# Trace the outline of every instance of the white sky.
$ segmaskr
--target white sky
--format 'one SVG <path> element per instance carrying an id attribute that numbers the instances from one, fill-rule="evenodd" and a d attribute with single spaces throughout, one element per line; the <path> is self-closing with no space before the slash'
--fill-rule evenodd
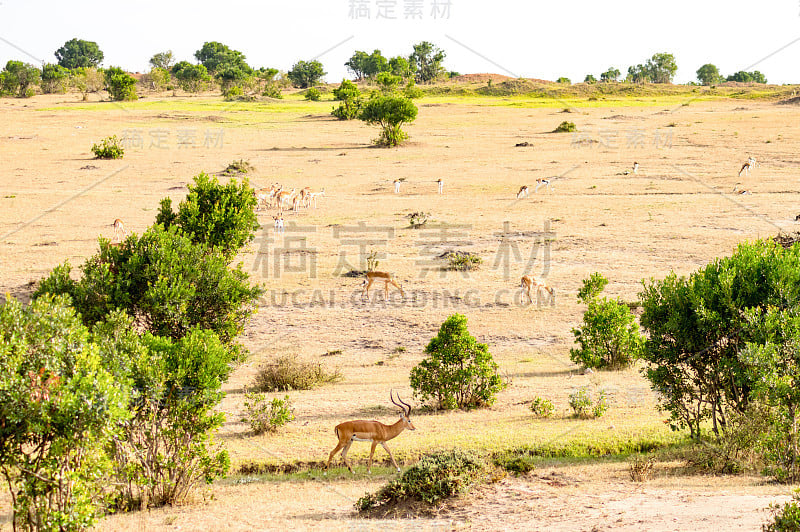
<path id="1" fill-rule="evenodd" d="M 218 40 L 244 53 L 249 64 L 289 70 L 296 60 L 317 58 L 324 64 L 328 81 L 335 82 L 348 74 L 343 64 L 354 51 L 380 49 L 385 56 L 408 55 L 413 44 L 427 39 L 446 51 L 445 67 L 463 73 L 489 72 L 554 80 L 563 75 L 578 83 L 588 73 L 598 75 L 612 65 L 625 74 L 629 65 L 641 63 L 658 51 L 675 54 L 679 68 L 675 81 L 682 83 L 695 79 L 695 72 L 703 63 L 712 62 L 726 75 L 742 69 L 763 71 L 770 83 L 800 83 L 800 40 L 777 53 L 773 53 L 800 37 L 800 0 L 763 0 L 759 2 L 731 0 L 653 2 L 638 0 L 514 2 L 507 0 L 449 0 L 449 18 L 433 18 L 433 4 L 447 4 L 448 0 L 351 0 L 239 1 L 136 0 L 132 1 L 96 0 L 80 1 L 0 0 L 0 67 L 9 59 L 55 62 L 54 51 L 72 37 L 96 41 L 105 55 L 103 66 L 118 66 L 131 71 L 147 71 L 150 56 L 171 48 L 179 60 L 195 61 L 193 54 L 206 41 Z M 361 2 L 370 9 L 370 19 L 351 19 L 350 6 Z M 395 20 L 375 19 L 380 5 L 394 6 Z M 415 4 L 422 7 L 422 19 L 405 19 L 404 10 Z"/>

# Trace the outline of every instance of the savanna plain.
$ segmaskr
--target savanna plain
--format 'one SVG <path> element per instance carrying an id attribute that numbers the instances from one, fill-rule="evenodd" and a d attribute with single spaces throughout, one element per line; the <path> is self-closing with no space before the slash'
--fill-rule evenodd
<path id="1" fill-rule="evenodd" d="M 412 405 L 413 432 L 407 431 L 388 443 L 403 466 L 429 451 L 459 447 L 488 453 L 527 446 L 620 449 L 649 444 L 679 443 L 685 435 L 671 432 L 639 365 L 623 371 L 585 373 L 568 358 L 585 307 L 575 299 L 582 280 L 597 270 L 611 280 L 605 293 L 635 303 L 644 279 L 691 272 L 734 249 L 737 243 L 797 230 L 800 107 L 765 98 L 696 98 L 686 94 L 576 102 L 512 97 L 427 96 L 418 100 L 419 118 L 405 127 L 411 139 L 396 150 L 373 147 L 376 128 L 330 117 L 331 101 L 305 102 L 297 94 L 280 101 L 224 103 L 220 97 L 153 94 L 134 103 L 84 102 L 75 94 L 0 99 L 0 292 L 27 300 L 33 284 L 66 259 L 76 267 L 98 250 L 98 237 L 113 238 L 112 220 L 121 218 L 129 231 L 140 233 L 153 223 L 161 198 L 183 199 L 194 175 L 219 172 L 234 160 L 246 160 L 256 169 L 245 176 L 256 189 L 274 184 L 326 192 L 314 207 L 284 213 L 286 232 L 273 232 L 274 209 L 259 211 L 260 230 L 238 261 L 266 291 L 241 340 L 251 355 L 232 372 L 221 408 L 228 419 L 216 439 L 231 454 L 231 474 L 196 495 L 190 505 L 106 516 L 97 527 L 103 530 L 245 530 L 262 529 L 391 530 L 509 529 L 532 530 L 754 530 L 766 520 L 768 504 L 788 500 L 791 486 L 772 484 L 758 475 L 710 476 L 693 473 L 680 460 L 659 460 L 648 482 L 631 481 L 625 452 L 581 458 L 541 458 L 532 472 L 505 478 L 449 502 L 428 518 L 360 519 L 352 507 L 357 498 L 396 477 L 381 448 L 376 453 L 381 465 L 366 473 L 369 444 L 354 444 L 348 457 L 357 465 L 352 476 L 338 458 L 327 477 L 319 467 L 336 443 L 333 426 L 348 419 L 397 420 L 389 395 L 391 388 Z M 488 345 L 508 386 L 490 408 L 436 413 L 419 407 L 409 385 L 409 373 L 446 317 L 454 313 L 467 315 L 471 334 Z M 242 420 L 244 395 L 260 367 L 288 354 L 340 371 L 343 380 L 310 391 L 289 391 L 297 419 L 278 432 L 255 436 Z M 406 292 L 405 299 L 393 289 L 387 302 L 381 288 L 362 301 L 360 279 L 341 275 L 360 268 L 371 251 Z M 568 395 L 583 386 L 608 392 L 611 407 L 603 417 L 583 420 L 569 416 Z M 525 273 L 547 278 L 556 293 L 555 305 L 523 302 L 518 284 Z M 90 145 L 114 133 L 131 141 L 122 160 L 93 160 Z M 469 273 L 442 270 L 446 251 L 470 251 L 484 259 L 480 268 Z M 537 420 L 528 407 L 535 395 L 552 399 L 556 416 Z M 547 177 L 553 186 L 518 200 L 518 189 Z M 0 527 L 10 529 L 10 500 L 0 495 Z M 410 228 L 409 213 L 431 213 L 423 228 Z M 576 123 L 578 133 L 552 133 L 564 119 Z M 759 162 L 750 175 L 736 176 L 749 155 Z M 242 473 L 248 465 L 272 473 Z"/>

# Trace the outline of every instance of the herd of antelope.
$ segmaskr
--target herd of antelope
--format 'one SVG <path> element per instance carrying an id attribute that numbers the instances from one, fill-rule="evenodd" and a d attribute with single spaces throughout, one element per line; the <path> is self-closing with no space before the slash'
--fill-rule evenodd
<path id="1" fill-rule="evenodd" d="M 284 190 L 283 185 L 277 183 L 268 188 L 262 188 L 253 192 L 257 200 L 257 210 L 260 210 L 262 205 L 268 208 L 277 207 L 279 215 L 286 209 L 296 212 L 302 207 L 309 208 L 313 202 L 314 209 L 317 207 L 317 200 L 325 195 L 325 191 L 324 187 L 320 192 L 312 192 L 310 187 L 303 188 L 298 191 L 295 187 L 290 190 Z"/>

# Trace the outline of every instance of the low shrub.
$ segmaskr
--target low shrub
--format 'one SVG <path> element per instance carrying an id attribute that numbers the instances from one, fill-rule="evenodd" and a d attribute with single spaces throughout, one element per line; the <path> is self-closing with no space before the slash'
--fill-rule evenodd
<path id="1" fill-rule="evenodd" d="M 800 490 L 795 490 L 792 500 L 782 505 L 774 504 L 769 507 L 772 514 L 772 521 L 762 526 L 762 532 L 800 532 Z"/>
<path id="2" fill-rule="evenodd" d="M 247 161 L 241 160 L 235 160 L 229 164 L 222 173 L 223 175 L 230 176 L 235 176 L 241 174 L 246 174 L 255 171 L 255 167 Z"/>
<path id="3" fill-rule="evenodd" d="M 400 478 L 392 481 L 373 494 L 367 494 L 356 501 L 355 508 L 362 514 L 370 514 L 377 510 L 381 513 L 388 513 L 392 507 L 405 502 L 420 502 L 430 505 L 435 505 L 443 500 L 468 491 L 478 484 L 491 479 L 492 469 L 483 458 L 473 452 L 456 449 L 427 454 L 416 464 L 407 469 Z"/>
<path id="4" fill-rule="evenodd" d="M 123 157 L 124 153 L 124 149 L 116 135 L 103 139 L 100 144 L 94 144 L 91 150 L 97 159 L 119 159 Z"/>
<path id="5" fill-rule="evenodd" d="M 535 469 L 535 458 L 529 454 L 523 453 L 517 453 L 511 451 L 494 454 L 492 460 L 495 465 L 511 473 L 518 474 L 525 474 Z"/>
<path id="6" fill-rule="evenodd" d="M 605 391 L 601 390 L 598 394 L 596 399 L 593 403 L 590 393 L 586 387 L 582 387 L 569 395 L 569 403 L 574 412 L 574 416 L 585 419 L 601 417 L 607 411 L 609 407 Z"/>
<path id="7" fill-rule="evenodd" d="M 304 98 L 309 101 L 320 101 L 321 97 L 321 92 L 316 88 L 312 87 L 307 90 L 304 95 Z"/>
<path id="8" fill-rule="evenodd" d="M 650 479 L 655 462 L 655 457 L 651 456 L 646 458 L 641 455 L 636 455 L 629 461 L 629 474 L 632 481 L 639 482 L 643 482 Z"/>
<path id="9" fill-rule="evenodd" d="M 420 211 L 418 212 L 414 212 L 407 215 L 409 219 L 410 227 L 416 229 L 423 227 L 430 219 L 431 215 L 432 214 Z"/>
<path id="10" fill-rule="evenodd" d="M 481 257 L 474 253 L 459 251 L 446 253 L 445 256 L 448 262 L 447 269 L 454 271 L 472 271 L 478 269 L 483 261 Z"/>
<path id="11" fill-rule="evenodd" d="M 536 417 L 545 418 L 551 417 L 553 413 L 555 408 L 553 402 L 545 398 L 537 397 L 530 403 L 530 408 Z"/>
<path id="12" fill-rule="evenodd" d="M 252 392 L 245 393 L 244 405 L 246 413 L 243 421 L 249 424 L 255 434 L 261 434 L 268 431 L 273 432 L 295 419 L 292 409 L 290 398 L 287 394 L 284 399 L 278 398 L 274 398 L 270 400 L 263 394 Z"/>
<path id="13" fill-rule="evenodd" d="M 564 121 L 554 130 L 555 133 L 566 132 L 573 132 L 577 131 L 576 125 L 572 122 Z"/>
<path id="14" fill-rule="evenodd" d="M 323 384 L 339 382 L 343 377 L 338 370 L 329 373 L 321 363 L 309 362 L 301 362 L 295 355 L 281 357 L 273 364 L 265 366 L 258 372 L 254 386 L 258 391 L 269 392 L 280 392 L 294 390 L 310 390 Z"/>

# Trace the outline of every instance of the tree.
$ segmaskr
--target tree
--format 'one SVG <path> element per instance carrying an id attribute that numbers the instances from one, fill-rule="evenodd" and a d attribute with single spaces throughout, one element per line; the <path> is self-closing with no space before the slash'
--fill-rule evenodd
<path id="1" fill-rule="evenodd" d="M 153 90 L 165 90 L 169 86 L 171 79 L 170 72 L 166 69 L 159 67 L 153 67 L 149 72 L 142 77 L 142 82 L 150 85 Z"/>
<path id="2" fill-rule="evenodd" d="M 366 61 L 364 73 L 369 78 L 373 78 L 381 73 L 389 70 L 388 61 L 377 48 L 367 59 Z"/>
<path id="3" fill-rule="evenodd" d="M 388 64 L 389 70 L 393 75 L 399 76 L 405 79 L 410 78 L 413 74 L 409 60 L 401 56 L 397 56 L 390 59 Z"/>
<path id="4" fill-rule="evenodd" d="M 357 118 L 363 106 L 363 100 L 357 85 L 349 80 L 344 79 L 338 88 L 333 90 L 334 99 L 341 102 L 338 107 L 332 110 L 331 114 L 341 120 L 351 120 Z"/>
<path id="5" fill-rule="evenodd" d="M 626 80 L 633 83 L 643 83 L 650 80 L 650 73 L 648 69 L 643 65 L 640 64 L 635 66 L 630 66 L 627 73 Z"/>
<path id="6" fill-rule="evenodd" d="M 417 82 L 429 82 L 438 78 L 445 70 L 442 64 L 446 53 L 428 41 L 424 41 L 413 46 L 414 51 L 409 58 L 409 63 L 414 65 Z"/>
<path id="7" fill-rule="evenodd" d="M 357 80 L 360 80 L 366 77 L 366 71 L 368 67 L 369 56 L 366 52 L 357 50 L 353 54 L 344 65 L 353 73 Z"/>
<path id="8" fill-rule="evenodd" d="M 712 85 L 718 83 L 724 79 L 715 65 L 709 63 L 700 67 L 696 72 L 697 79 L 703 85 Z"/>
<path id="9" fill-rule="evenodd" d="M 379 96 L 368 100 L 361 112 L 359 119 L 371 125 L 376 124 L 380 125 L 382 129 L 381 133 L 376 142 L 380 145 L 389 147 L 398 145 L 409 136 L 401 128 L 403 124 L 413 121 L 417 117 L 418 109 L 410 99 L 404 97 L 390 96 Z"/>
<path id="10" fill-rule="evenodd" d="M 207 70 L 210 74 L 214 75 L 224 67 L 237 68 L 250 74 L 253 74 L 252 68 L 246 63 L 244 54 L 240 51 L 234 50 L 223 44 L 218 42 L 205 42 L 201 49 L 195 52 L 195 57 Z"/>
<path id="11" fill-rule="evenodd" d="M 72 69 L 78 68 L 97 67 L 104 57 L 103 53 L 99 48 L 96 42 L 77 39 L 73 38 L 65 43 L 62 47 L 58 49 L 55 53 L 59 65 L 65 68 Z"/>
<path id="12" fill-rule="evenodd" d="M 726 431 L 730 412 L 744 414 L 750 402 L 755 378 L 739 352 L 757 337 L 748 325 L 751 312 L 762 314 L 771 308 L 786 309 L 800 301 L 800 246 L 785 250 L 772 242 L 758 241 L 739 245 L 732 256 L 718 259 L 687 277 L 667 276 L 664 280 L 645 283 L 641 298 L 643 310 L 640 320 L 648 335 L 641 358 L 648 362 L 646 375 L 652 387 L 662 395 L 662 408 L 670 413 L 673 429 L 688 427 L 692 437 L 699 438 L 703 421 L 711 419 L 713 432 L 718 435 Z"/>
<path id="13" fill-rule="evenodd" d="M 175 63 L 175 59 L 172 51 L 170 50 L 164 52 L 156 53 L 149 61 L 150 65 L 154 68 L 162 68 L 160 69 L 170 70 Z"/>
<path id="14" fill-rule="evenodd" d="M 629 366 L 642 350 L 644 340 L 630 308 L 621 301 L 604 298 L 600 299 L 598 296 L 608 282 L 601 274 L 596 273 L 584 281 L 584 285 L 578 294 L 578 300 L 588 305 L 583 317 L 583 322 L 580 327 L 571 329 L 580 347 L 571 349 L 569 358 L 574 362 L 588 368 L 609 369 L 621 369 Z"/>
<path id="15" fill-rule="evenodd" d="M 587 74 L 584 80 L 584 83 L 590 84 L 594 84 L 598 81 L 597 80 L 592 74 Z"/>
<path id="16" fill-rule="evenodd" d="M 411 370 L 410 382 L 416 396 L 423 402 L 433 398 L 435 408 L 443 409 L 470 408 L 490 405 L 494 402 L 496 394 L 505 387 L 498 373 L 498 367 L 488 350 L 487 345 L 479 343 L 468 333 L 466 316 L 455 314 L 447 318 L 441 326 L 437 335 L 430 342 L 425 350 L 427 357 Z"/>
<path id="17" fill-rule="evenodd" d="M 671 83 L 678 68 L 674 55 L 667 53 L 656 53 L 645 63 L 645 68 L 648 73 L 650 81 L 657 83 Z"/>
<path id="18" fill-rule="evenodd" d="M 105 86 L 113 101 L 120 101 L 137 100 L 135 86 L 137 80 L 118 67 L 111 67 L 103 71 Z"/>
<path id="19" fill-rule="evenodd" d="M 40 85 L 43 93 L 47 94 L 56 93 L 62 93 L 66 92 L 69 80 L 69 70 L 66 69 L 56 64 L 45 64 L 42 68 Z"/>
<path id="20" fill-rule="evenodd" d="M 759 71 L 747 72 L 743 71 L 739 71 L 734 74 L 727 77 L 727 81 L 731 81 L 745 83 L 759 83 L 766 84 L 767 80 L 763 74 Z"/>
<path id="21" fill-rule="evenodd" d="M 565 77 L 560 77 L 555 81 L 560 84 L 565 84 L 569 85 L 571 84 L 571 80 L 569 78 Z"/>
<path id="22" fill-rule="evenodd" d="M 223 92 L 233 87 L 241 87 L 253 78 L 252 70 L 248 68 L 244 68 L 240 65 L 223 64 L 219 66 L 214 78 L 219 82 Z"/>
<path id="23" fill-rule="evenodd" d="M 16 95 L 21 98 L 25 97 L 29 97 L 33 95 L 33 90 L 30 86 L 34 86 L 39 82 L 41 74 L 38 68 L 32 65 L 19 61 L 9 60 L 3 71 L 3 90 Z"/>
<path id="24" fill-rule="evenodd" d="M 192 64 L 186 61 L 181 61 L 172 68 L 172 72 L 183 90 L 189 92 L 199 92 L 211 79 L 205 66 Z"/>
<path id="25" fill-rule="evenodd" d="M 301 88 L 307 88 L 318 83 L 325 74 L 322 63 L 316 60 L 306 61 L 301 60 L 296 63 L 288 73 L 288 76 L 294 86 Z"/>
<path id="26" fill-rule="evenodd" d="M 621 74 L 619 70 L 614 67 L 610 67 L 606 72 L 602 73 L 600 78 L 602 82 L 616 82 Z"/>
<path id="27" fill-rule="evenodd" d="M 103 448 L 115 428 L 126 419 L 127 382 L 114 379 L 104 367 L 100 348 L 69 304 L 68 298 L 45 296 L 37 299 L 26 307 L 12 298 L 0 307 L 0 446 L 0 467 L 11 492 L 14 529 L 19 525 L 29 530 L 83 530 L 92 526 L 99 512 L 102 492 L 110 469 Z"/>
<path id="28" fill-rule="evenodd" d="M 800 380 L 800 314 L 796 304 L 786 309 L 773 307 L 765 309 L 750 308 L 746 316 L 748 326 L 753 333 L 753 339 L 741 353 L 742 360 L 751 366 L 754 397 L 768 406 L 773 412 L 770 421 L 771 429 L 765 437 L 764 456 L 768 465 L 766 472 L 781 482 L 796 482 L 800 477 L 800 389 L 797 385 Z"/>

